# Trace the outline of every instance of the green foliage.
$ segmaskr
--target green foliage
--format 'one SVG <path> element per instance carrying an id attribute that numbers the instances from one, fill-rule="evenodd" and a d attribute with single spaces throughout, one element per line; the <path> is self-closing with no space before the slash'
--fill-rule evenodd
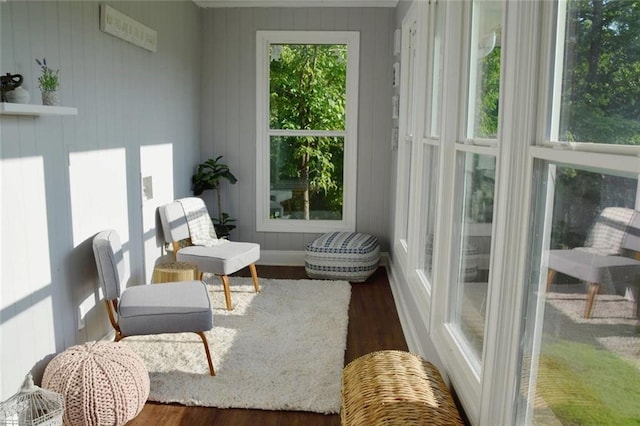
<path id="1" fill-rule="evenodd" d="M 232 184 L 237 183 L 237 178 L 231 173 L 228 165 L 218 162 L 223 156 L 219 156 L 214 159 L 210 159 L 198 165 L 197 171 L 192 177 L 192 189 L 195 195 L 201 195 L 206 190 L 212 189 L 217 190 L 222 180 L 225 179 Z"/>
<path id="2" fill-rule="evenodd" d="M 567 34 L 565 44 L 559 139 L 572 142 L 594 142 L 607 144 L 640 145 L 640 0 L 573 0 L 568 2 L 567 19 Z M 558 171 L 555 187 L 554 220 L 552 231 L 552 248 L 568 248 L 582 245 L 592 222 L 605 206 L 620 206 L 633 207 L 637 178 L 619 178 L 595 172 L 562 167 Z"/>
<path id="3" fill-rule="evenodd" d="M 346 88 L 346 47 L 341 45 L 277 45 L 271 47 L 270 76 L 270 127 L 276 129 L 309 130 L 344 130 L 345 122 Z"/>
<path id="4" fill-rule="evenodd" d="M 481 59 L 480 67 L 483 71 L 481 77 L 481 86 L 482 90 L 479 102 L 479 110 L 477 113 L 477 122 L 476 136 L 487 138 L 493 138 L 497 137 L 498 128 L 499 106 L 500 82 L 500 64 L 501 48 L 497 45 L 487 56 Z"/>
<path id="5" fill-rule="evenodd" d="M 270 76 L 270 127 L 276 129 L 299 130 L 345 130 L 346 80 L 346 45 L 275 45 L 271 47 Z M 344 139 L 337 137 L 302 136 L 298 137 L 274 137 L 271 141 L 271 183 L 288 182 L 300 182 L 305 189 L 305 196 L 294 200 L 294 208 L 304 212 L 304 218 L 309 219 L 309 209 L 341 211 L 342 205 L 342 188 Z"/>
<path id="6" fill-rule="evenodd" d="M 216 234 L 219 238 L 224 238 L 229 236 L 231 231 L 236 228 L 236 224 L 232 224 L 237 221 L 231 218 L 228 214 L 223 212 L 219 218 L 212 218 L 213 223 Z"/>
<path id="7" fill-rule="evenodd" d="M 230 224 L 236 220 L 230 218 L 230 216 L 222 211 L 221 200 L 220 185 L 224 179 L 233 184 L 237 183 L 237 179 L 231 172 L 228 165 L 220 162 L 221 156 L 219 156 L 214 159 L 210 159 L 198 165 L 197 170 L 192 177 L 192 190 L 195 196 L 200 195 L 207 190 L 216 190 L 218 214 L 217 218 L 213 218 L 214 226 L 218 237 L 223 237 L 228 236 L 230 231 L 237 226 Z"/>
<path id="8" fill-rule="evenodd" d="M 561 123 L 561 133 L 569 140 L 615 144 L 640 144 L 640 0 L 575 0 L 569 2 L 567 27 L 569 31 L 566 46 Z"/>
<path id="9" fill-rule="evenodd" d="M 42 75 L 38 78 L 39 86 L 42 91 L 56 91 L 59 85 L 59 70 L 54 70 L 48 67 L 45 57 L 41 61 L 36 58 L 37 64 L 41 67 L 42 71 Z"/>

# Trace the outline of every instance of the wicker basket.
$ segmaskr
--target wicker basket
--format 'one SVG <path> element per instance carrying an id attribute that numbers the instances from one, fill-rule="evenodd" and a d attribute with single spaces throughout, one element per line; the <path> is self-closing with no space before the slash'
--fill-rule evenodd
<path id="1" fill-rule="evenodd" d="M 460 415 L 449 391 L 436 367 L 418 356 L 407 352 L 391 350 L 384 350 L 367 354 L 351 362 L 343 369 L 341 393 L 342 397 L 341 425 L 361 426 L 385 425 L 463 425 Z"/>

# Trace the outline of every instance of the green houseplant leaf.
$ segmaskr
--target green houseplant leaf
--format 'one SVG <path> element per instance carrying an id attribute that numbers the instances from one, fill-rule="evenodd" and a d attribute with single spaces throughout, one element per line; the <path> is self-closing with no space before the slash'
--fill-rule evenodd
<path id="1" fill-rule="evenodd" d="M 213 219 L 215 229 L 218 236 L 223 237 L 228 236 L 230 231 L 236 227 L 232 223 L 236 221 L 222 211 L 221 200 L 220 184 L 225 180 L 232 184 L 236 183 L 237 179 L 230 170 L 229 165 L 220 162 L 223 156 L 219 156 L 214 159 L 209 159 L 198 165 L 197 169 L 192 178 L 192 190 L 195 196 L 201 195 L 205 190 L 216 190 L 218 217 Z"/>

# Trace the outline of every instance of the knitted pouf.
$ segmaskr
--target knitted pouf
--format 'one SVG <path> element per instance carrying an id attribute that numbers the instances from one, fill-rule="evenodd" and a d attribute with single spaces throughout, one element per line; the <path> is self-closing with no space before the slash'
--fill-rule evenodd
<path id="1" fill-rule="evenodd" d="M 63 420 L 66 425 L 122 425 L 137 416 L 142 409 L 149 394 L 150 388 L 149 374 L 141 358 L 124 344 L 112 342 L 90 342 L 71 347 L 59 354 L 49 362 L 45 370 L 42 382 L 42 387 L 61 394 L 65 401 Z"/>

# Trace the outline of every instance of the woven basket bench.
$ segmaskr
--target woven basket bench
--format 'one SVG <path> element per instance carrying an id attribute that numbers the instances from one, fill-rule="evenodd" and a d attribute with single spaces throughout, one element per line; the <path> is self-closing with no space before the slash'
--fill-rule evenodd
<path id="1" fill-rule="evenodd" d="M 415 354 L 393 350 L 386 350 L 369 353 L 349 363 L 343 370 L 341 389 L 342 404 L 341 411 L 341 424 L 345 426 L 403 425 L 463 425 L 459 412 L 448 389 L 436 367 Z"/>
<path id="2" fill-rule="evenodd" d="M 341 232 L 332 232 L 324 234 L 308 244 L 305 251 L 305 268 L 307 275 L 311 278 L 346 280 L 353 282 L 362 282 L 375 272 L 379 265 L 380 253 L 379 244 L 376 237 L 365 233 Z"/>

